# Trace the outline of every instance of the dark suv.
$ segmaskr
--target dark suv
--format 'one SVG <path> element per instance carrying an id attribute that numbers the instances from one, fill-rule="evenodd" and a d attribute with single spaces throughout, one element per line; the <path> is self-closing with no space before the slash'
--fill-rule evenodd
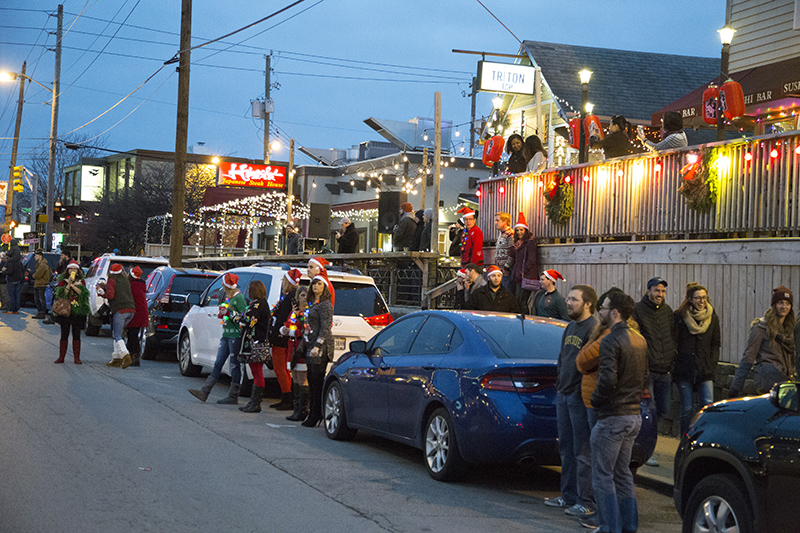
<path id="1" fill-rule="evenodd" d="M 218 272 L 194 269 L 174 268 L 167 266 L 155 268 L 146 279 L 146 294 L 149 316 L 149 328 L 142 328 L 141 339 L 141 354 L 143 359 L 150 360 L 154 359 L 157 355 L 159 344 L 166 341 L 177 342 L 177 336 L 182 321 L 191 306 L 187 301 L 188 294 L 200 294 L 210 285 L 219 274 Z"/>
<path id="2" fill-rule="evenodd" d="M 675 458 L 674 497 L 676 508 L 683 518 L 683 531 L 737 531 L 741 533 L 770 532 L 795 532 L 800 530 L 797 515 L 800 504 L 800 393 L 797 382 L 776 384 L 768 395 L 719 402 L 706 407 L 699 413 L 682 439 Z"/>

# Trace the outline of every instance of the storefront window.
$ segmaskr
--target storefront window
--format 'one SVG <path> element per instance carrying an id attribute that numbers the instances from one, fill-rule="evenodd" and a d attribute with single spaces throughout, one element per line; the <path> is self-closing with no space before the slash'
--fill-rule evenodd
<path id="1" fill-rule="evenodd" d="M 782 133 L 795 130 L 797 129 L 796 121 L 796 117 L 788 117 L 770 121 L 765 121 L 764 126 L 764 134 Z"/>

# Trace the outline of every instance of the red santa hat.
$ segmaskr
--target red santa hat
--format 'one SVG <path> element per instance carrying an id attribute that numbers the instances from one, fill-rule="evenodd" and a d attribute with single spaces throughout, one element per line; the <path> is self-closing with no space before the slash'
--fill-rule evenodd
<path id="1" fill-rule="evenodd" d="M 522 227 L 529 230 L 529 226 L 527 224 L 526 219 L 523 212 L 519 212 L 518 219 L 518 220 L 514 228 Z"/>
<path id="2" fill-rule="evenodd" d="M 73 260 L 67 265 L 67 269 L 73 268 L 78 269 L 80 269 L 80 265 L 79 264 L 77 261 Z"/>
<path id="3" fill-rule="evenodd" d="M 320 267 L 321 269 L 326 270 L 329 264 L 330 266 L 330 262 L 325 259 L 321 257 L 314 257 L 309 260 L 309 263 L 313 263 Z"/>
<path id="4" fill-rule="evenodd" d="M 487 277 L 493 275 L 493 274 L 498 273 L 502 276 L 502 269 L 501 269 L 496 265 L 491 265 L 486 269 Z"/>
<path id="5" fill-rule="evenodd" d="M 311 283 L 312 284 L 316 281 L 321 281 L 327 285 L 325 286 L 330 286 L 330 282 L 327 275 L 327 272 L 323 270 L 312 278 Z"/>
<path id="6" fill-rule="evenodd" d="M 131 275 L 134 279 L 141 279 L 141 278 L 143 271 L 138 265 L 133 267 L 130 271 Z"/>
<path id="7" fill-rule="evenodd" d="M 465 268 L 462 268 L 458 270 L 456 275 L 459 277 L 466 278 L 466 272 Z"/>
<path id="8" fill-rule="evenodd" d="M 470 208 L 465 206 L 458 210 L 457 213 L 461 213 L 463 218 L 465 218 L 469 216 L 474 217 L 475 217 L 475 211 Z"/>
<path id="9" fill-rule="evenodd" d="M 566 281 L 562 274 L 557 271 L 553 269 L 548 269 L 543 272 L 543 275 L 549 279 L 554 282 L 558 280 L 559 279 L 565 281 Z"/>
<path id="10" fill-rule="evenodd" d="M 120 274 L 124 271 L 122 265 L 118 263 L 115 263 L 110 266 L 109 270 L 109 274 Z"/>
<path id="11" fill-rule="evenodd" d="M 285 273 L 284 277 L 291 285 L 296 286 L 298 285 L 302 274 L 298 269 L 291 269 Z"/>
<path id="12" fill-rule="evenodd" d="M 223 286 L 229 289 L 236 289 L 238 282 L 238 275 L 233 273 L 229 272 L 224 275 L 223 280 Z"/>

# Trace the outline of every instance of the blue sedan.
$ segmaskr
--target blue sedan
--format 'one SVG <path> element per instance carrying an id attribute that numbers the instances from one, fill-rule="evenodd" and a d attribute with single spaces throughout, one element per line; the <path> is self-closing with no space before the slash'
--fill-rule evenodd
<path id="1" fill-rule="evenodd" d="M 509 462 L 529 462 L 545 465 L 559 465 L 555 400 L 556 368 L 565 322 L 538 317 L 480 312 L 425 311 L 406 315 L 381 331 L 368 341 L 352 341 L 348 352 L 339 359 L 326 377 L 324 393 L 324 425 L 327 436 L 335 440 L 349 440 L 360 429 L 422 449 L 429 474 L 436 480 L 454 479 L 463 473 L 467 464 L 487 464 Z M 652 447 L 655 443 L 655 427 L 652 423 Z"/>

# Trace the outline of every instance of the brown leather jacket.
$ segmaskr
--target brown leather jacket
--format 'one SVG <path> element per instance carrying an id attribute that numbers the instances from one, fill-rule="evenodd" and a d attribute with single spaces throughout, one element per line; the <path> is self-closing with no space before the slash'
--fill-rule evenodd
<path id="1" fill-rule="evenodd" d="M 599 366 L 597 384 L 591 398 L 592 406 L 597 409 L 598 419 L 614 416 L 640 415 L 640 405 L 647 367 L 647 343 L 639 333 L 630 329 L 626 322 L 620 322 L 611 327 L 610 333 L 601 341 L 599 349 Z"/>
<path id="2" fill-rule="evenodd" d="M 591 396 L 595 389 L 597 381 L 597 374 L 599 366 L 599 350 L 600 342 L 610 331 L 606 326 L 599 325 L 590 333 L 589 341 L 579 352 L 576 358 L 576 365 L 578 370 L 583 374 L 581 391 L 584 403 L 587 408 L 593 408 L 591 404 Z M 632 318 L 628 318 L 628 327 L 638 332 L 638 325 Z"/>

